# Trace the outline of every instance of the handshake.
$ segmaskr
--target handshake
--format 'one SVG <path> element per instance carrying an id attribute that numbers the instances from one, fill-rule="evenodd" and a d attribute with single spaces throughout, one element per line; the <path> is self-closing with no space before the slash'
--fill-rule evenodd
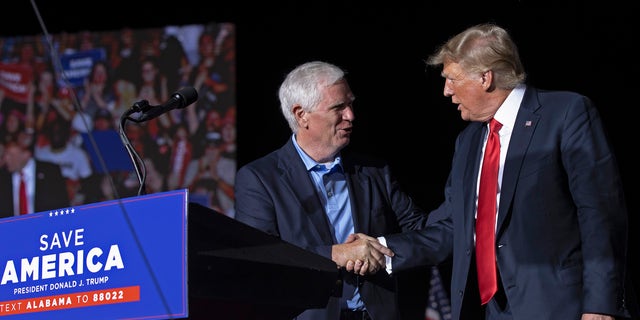
<path id="1" fill-rule="evenodd" d="M 365 275 L 374 274 L 381 270 L 386 270 L 386 257 L 393 257 L 394 253 L 388 248 L 382 245 L 376 238 L 360 233 L 350 234 L 344 243 L 332 246 L 332 260 L 337 264 L 339 268 L 343 268 L 347 271 L 360 275 Z"/>

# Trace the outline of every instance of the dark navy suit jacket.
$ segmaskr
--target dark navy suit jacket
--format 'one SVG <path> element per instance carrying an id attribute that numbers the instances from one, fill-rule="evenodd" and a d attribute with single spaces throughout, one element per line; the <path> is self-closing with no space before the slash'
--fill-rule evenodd
<path id="1" fill-rule="evenodd" d="M 34 212 L 40 212 L 68 207 L 70 203 L 67 192 L 65 179 L 62 175 L 59 165 L 53 163 L 36 160 L 35 167 L 35 171 L 36 183 L 35 187 L 36 193 L 34 201 L 35 205 Z M 9 217 L 14 216 L 12 176 L 6 169 L 0 169 L 0 218 Z"/>
<path id="2" fill-rule="evenodd" d="M 528 86 L 517 115 L 506 157 L 502 182 L 496 236 L 497 263 L 505 293 L 515 319 L 579 319 L 583 312 L 628 316 L 625 304 L 636 303 L 625 296 L 627 239 L 627 212 L 622 184 L 615 158 L 596 109 L 588 98 L 574 93 L 543 91 Z M 400 270 L 422 264 L 440 263 L 452 257 L 451 302 L 453 319 L 460 319 L 469 304 L 478 304 L 476 284 L 471 280 L 475 273 L 474 246 L 475 196 L 483 138 L 484 123 L 472 122 L 457 136 L 451 169 L 445 188 L 445 201 L 429 215 L 435 222 L 423 231 L 387 237 L 387 244 L 396 254 L 392 262 L 393 270 Z"/>

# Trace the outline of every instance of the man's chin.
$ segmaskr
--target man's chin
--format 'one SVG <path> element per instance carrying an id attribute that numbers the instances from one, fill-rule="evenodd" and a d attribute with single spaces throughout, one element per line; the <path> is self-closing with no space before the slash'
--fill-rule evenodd
<path id="1" fill-rule="evenodd" d="M 337 142 L 338 146 L 339 145 L 341 149 L 342 148 L 346 147 L 350 142 L 350 135 L 345 135 L 347 136 L 342 136 Z"/>

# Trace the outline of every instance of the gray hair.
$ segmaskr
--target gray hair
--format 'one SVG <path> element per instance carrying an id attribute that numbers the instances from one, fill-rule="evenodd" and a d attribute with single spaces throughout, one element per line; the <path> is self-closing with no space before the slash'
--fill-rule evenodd
<path id="1" fill-rule="evenodd" d="M 281 107 L 281 111 L 293 133 L 297 133 L 298 125 L 295 116 L 291 110 L 294 105 L 299 104 L 306 112 L 311 112 L 316 109 L 322 98 L 322 89 L 334 84 L 344 78 L 345 72 L 340 68 L 332 64 L 320 61 L 311 61 L 298 66 L 288 74 L 279 89 L 279 98 Z"/>
<path id="2" fill-rule="evenodd" d="M 496 87 L 502 89 L 513 89 L 519 84 L 524 83 L 526 76 L 523 65 L 520 59 L 517 47 L 506 30 L 494 24 L 479 24 L 469 28 L 450 39 L 435 51 L 426 61 L 427 65 L 436 66 L 451 61 L 459 64 L 468 73 L 482 73 L 489 70 L 493 71 Z"/>

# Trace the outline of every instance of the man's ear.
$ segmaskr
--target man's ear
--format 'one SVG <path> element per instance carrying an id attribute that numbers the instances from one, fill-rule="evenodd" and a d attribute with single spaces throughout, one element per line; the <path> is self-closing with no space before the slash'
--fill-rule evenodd
<path id="1" fill-rule="evenodd" d="M 306 128 L 308 127 L 307 120 L 307 112 L 299 105 L 294 105 L 292 108 L 292 112 L 294 115 L 298 123 L 299 127 Z"/>
<path id="2" fill-rule="evenodd" d="M 496 88 L 493 82 L 493 72 L 492 70 L 488 70 L 484 72 L 483 72 L 481 78 L 482 76 L 482 84 L 483 88 L 487 91 L 492 91 Z"/>

